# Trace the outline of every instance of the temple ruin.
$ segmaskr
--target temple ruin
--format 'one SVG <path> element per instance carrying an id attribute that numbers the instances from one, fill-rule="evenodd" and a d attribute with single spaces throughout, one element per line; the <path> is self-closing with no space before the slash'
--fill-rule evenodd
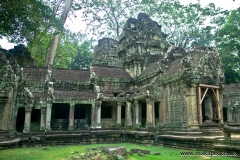
<path id="1" fill-rule="evenodd" d="M 104 137 L 116 130 L 132 130 L 144 136 L 146 131 L 148 139 L 152 140 L 150 135 L 154 133 L 159 136 L 157 143 L 169 145 L 174 144 L 174 135 L 185 135 L 199 137 L 213 134 L 223 137 L 223 131 L 219 128 L 223 127 L 224 123 L 235 124 L 240 123 L 240 84 L 225 85 L 223 68 L 217 50 L 207 47 L 193 47 L 187 50 L 180 47 L 169 46 L 166 40 L 167 35 L 161 31 L 161 26 L 143 13 L 139 13 L 137 19 L 132 18 L 128 19 L 118 40 L 107 38 L 100 39 L 95 49 L 90 70 L 61 69 L 49 67 L 36 67 L 30 53 L 25 46 L 19 45 L 8 51 L 2 49 L 0 55 L 0 133 L 10 139 L 22 135 L 38 135 L 60 133 L 67 134 L 75 134 L 84 132 L 104 131 Z M 121 137 L 127 136 L 121 131 Z"/>

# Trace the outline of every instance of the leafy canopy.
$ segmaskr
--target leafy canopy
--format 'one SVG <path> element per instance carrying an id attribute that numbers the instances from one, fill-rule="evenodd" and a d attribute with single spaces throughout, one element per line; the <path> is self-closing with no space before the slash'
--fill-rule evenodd
<path id="1" fill-rule="evenodd" d="M 222 62 L 224 65 L 225 73 L 226 83 L 235 83 L 240 82 L 240 31 L 240 8 L 236 9 L 238 10 L 232 10 L 230 14 L 226 19 L 225 23 L 223 24 L 222 28 L 219 29 L 217 33 L 216 43 L 221 57 Z"/>
<path id="2" fill-rule="evenodd" d="M 0 0 L 0 38 L 4 36 L 8 38 L 11 42 L 13 42 L 17 43 L 26 41 L 27 42 L 31 40 L 35 37 L 42 32 L 43 29 L 47 26 L 56 25 L 58 22 L 53 13 L 53 10 L 47 5 L 40 0 Z"/>

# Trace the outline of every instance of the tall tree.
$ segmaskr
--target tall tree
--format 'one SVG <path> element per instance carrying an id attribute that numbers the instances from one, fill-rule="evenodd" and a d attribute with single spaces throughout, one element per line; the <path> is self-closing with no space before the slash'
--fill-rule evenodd
<path id="1" fill-rule="evenodd" d="M 57 22 L 57 20 L 53 14 L 53 10 L 45 3 L 40 0 L 17 0 L 19 1 L 13 0 L 0 0 L 0 38 L 3 36 L 7 37 L 11 42 L 19 43 L 20 42 L 28 42 L 33 39 L 40 33 L 41 33 L 44 26 L 52 25 L 53 27 Z"/>
<path id="2" fill-rule="evenodd" d="M 95 34 L 100 37 L 105 36 L 117 39 L 121 32 L 124 25 L 128 17 L 136 17 L 138 13 L 143 12 L 147 13 L 149 16 L 162 25 L 163 31 L 168 35 L 167 39 L 168 39 L 170 45 L 180 46 L 185 48 L 191 46 L 192 42 L 196 45 L 205 45 L 209 46 L 214 45 L 213 40 L 213 30 L 218 26 L 216 25 L 208 24 L 206 27 L 206 21 L 210 21 L 214 18 L 218 17 L 222 15 L 222 9 L 216 8 L 214 4 L 210 4 L 205 7 L 201 7 L 200 3 L 185 5 L 181 4 L 178 0 L 169 1 L 147 0 L 142 0 L 132 1 L 122 0 L 118 1 L 114 0 L 106 0 L 102 1 L 98 0 L 91 0 L 87 2 L 85 1 L 79 5 L 83 6 L 83 18 L 88 24 L 88 28 Z M 74 9 L 77 9 L 76 5 Z"/>
<path id="3" fill-rule="evenodd" d="M 240 82 L 240 8 L 239 8 L 235 10 L 232 10 L 230 14 L 226 19 L 224 25 L 218 30 L 217 35 L 216 42 L 222 61 L 224 65 L 225 73 L 226 83 L 233 83 Z"/>
<path id="4" fill-rule="evenodd" d="M 70 65 L 75 61 L 75 57 L 79 54 L 80 42 L 83 42 L 83 39 L 87 37 L 79 33 L 75 33 L 67 32 L 66 31 L 61 34 L 60 40 L 57 47 L 54 61 L 53 66 L 53 67 L 60 68 L 69 68 Z M 51 33 L 45 33 L 42 33 L 42 35 L 39 35 L 39 39 L 35 41 L 31 41 L 27 46 L 32 54 L 33 58 L 37 61 L 36 64 L 38 66 L 43 66 L 45 65 L 46 53 L 48 49 L 48 47 L 51 41 L 52 35 Z"/>
<path id="5" fill-rule="evenodd" d="M 50 65 L 52 65 L 54 60 L 54 58 L 58 44 L 60 37 L 63 26 L 64 25 L 66 20 L 71 7 L 73 2 L 73 0 L 66 0 L 66 3 L 61 15 L 60 20 L 60 25 L 57 27 L 56 28 L 55 32 L 53 36 L 47 53 L 45 64 L 45 66 Z"/>
<path id="6" fill-rule="evenodd" d="M 222 11 L 220 8 L 216 8 L 214 4 L 212 3 L 205 7 L 201 7 L 200 3 L 191 4 L 185 5 L 181 4 L 178 0 L 171 1 L 163 1 L 160 3 L 151 4 L 141 9 L 143 10 L 155 19 L 158 23 L 162 25 L 162 29 L 168 36 L 167 38 L 170 45 L 179 46 L 186 48 L 193 44 L 202 46 L 204 45 L 209 46 L 213 45 L 213 31 L 217 26 L 209 23 L 218 16 L 222 16 Z"/>
<path id="7" fill-rule="evenodd" d="M 85 22 L 87 22 L 87 29 L 94 35 L 96 35 L 100 37 L 103 36 L 111 37 L 116 38 L 119 36 L 126 21 L 130 16 L 135 16 L 138 14 L 135 10 L 137 5 L 140 5 L 141 1 L 142 0 L 127 1 L 129 0 L 83 0 L 82 3 L 78 4 L 75 5 L 75 10 L 83 9 L 83 15 L 82 17 Z"/>
<path id="8" fill-rule="evenodd" d="M 90 64 L 92 60 L 92 55 L 90 41 L 84 41 L 83 43 L 78 46 L 77 50 L 77 54 L 75 55 L 71 58 L 72 60 L 71 65 L 68 67 L 71 69 L 89 69 Z"/>

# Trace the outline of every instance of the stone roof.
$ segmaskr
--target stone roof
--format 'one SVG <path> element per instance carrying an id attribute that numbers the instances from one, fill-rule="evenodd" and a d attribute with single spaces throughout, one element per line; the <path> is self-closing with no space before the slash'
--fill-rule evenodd
<path id="1" fill-rule="evenodd" d="M 37 82 L 41 82 L 45 80 L 46 72 L 47 74 L 47 69 L 45 68 L 39 68 L 33 67 L 35 68 L 31 67 L 31 68 L 29 67 L 25 67 L 27 68 L 23 68 L 23 75 L 25 79 L 30 81 Z"/>
<path id="2" fill-rule="evenodd" d="M 101 93 L 102 93 L 104 97 L 116 97 L 119 93 L 123 93 L 124 91 L 121 89 L 101 89 Z"/>
<path id="3" fill-rule="evenodd" d="M 156 62 L 151 64 L 140 74 L 139 79 L 143 79 L 144 78 L 148 75 L 156 71 L 160 71 L 158 70 L 160 69 L 159 62 Z"/>
<path id="4" fill-rule="evenodd" d="M 233 84 L 226 84 L 224 87 L 224 93 L 233 92 L 235 91 L 238 92 L 240 91 L 240 84 L 236 83 L 231 83 Z"/>
<path id="5" fill-rule="evenodd" d="M 92 91 L 87 90 L 85 91 L 73 91 L 59 90 L 55 90 L 54 93 L 54 97 L 59 98 L 65 98 L 80 99 L 94 99 L 95 97 L 95 93 Z"/>
<path id="6" fill-rule="evenodd" d="M 167 71 L 164 77 L 169 77 L 173 76 L 177 74 L 181 71 L 181 65 L 182 59 L 178 59 L 176 60 L 171 64 L 167 70 Z"/>
<path id="7" fill-rule="evenodd" d="M 44 92 L 32 92 L 34 98 L 35 97 L 40 98 L 44 98 L 48 95 Z"/>
<path id="8" fill-rule="evenodd" d="M 58 80 L 65 81 L 82 82 L 88 82 L 90 77 L 90 73 L 89 70 L 77 70 L 61 69 L 52 69 L 52 80 L 54 81 Z"/>
<path id="9" fill-rule="evenodd" d="M 129 80 L 131 79 L 131 78 L 129 74 L 124 70 L 120 68 L 105 66 L 91 66 L 93 67 L 93 71 L 95 72 L 96 77 L 112 78 L 122 79 Z"/>

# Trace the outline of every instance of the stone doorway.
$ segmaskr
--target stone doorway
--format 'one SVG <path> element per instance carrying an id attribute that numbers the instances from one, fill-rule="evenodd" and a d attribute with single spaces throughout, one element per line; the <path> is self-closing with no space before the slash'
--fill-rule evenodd
<path id="1" fill-rule="evenodd" d="M 125 117 L 126 119 L 125 110 L 126 109 L 125 105 L 122 105 L 121 108 L 121 123 L 123 128 L 125 125 Z"/>
<path id="2" fill-rule="evenodd" d="M 40 109 L 32 109 L 31 116 L 31 130 L 34 131 L 39 131 L 40 129 L 40 120 L 41 116 Z"/>
<path id="3" fill-rule="evenodd" d="M 91 104 L 77 104 L 75 105 L 74 114 L 74 128 L 77 129 L 88 129 L 90 127 L 91 123 Z"/>
<path id="4" fill-rule="evenodd" d="M 156 116 L 152 118 L 155 118 L 155 126 L 159 126 L 160 110 L 159 108 L 160 104 L 159 102 L 154 102 L 154 111 L 155 115 L 153 116 Z"/>
<path id="5" fill-rule="evenodd" d="M 51 127 L 52 130 L 59 130 L 66 131 L 68 129 L 69 119 L 69 115 L 70 105 L 66 103 L 53 103 L 52 106 Z"/>
<path id="6" fill-rule="evenodd" d="M 23 132 L 24 127 L 25 115 L 25 108 L 18 108 L 17 118 L 16 123 L 16 131 L 19 132 Z"/>
<path id="7" fill-rule="evenodd" d="M 228 114 L 228 109 L 227 108 L 223 108 L 223 122 L 226 122 L 228 119 L 228 115 L 227 112 Z"/>
<path id="8" fill-rule="evenodd" d="M 107 102 L 103 101 L 102 103 L 101 110 L 101 127 L 104 128 L 108 128 L 113 126 L 113 123 L 115 123 L 112 118 L 113 118 L 112 114 L 113 106 L 111 103 L 112 102 Z"/>
<path id="9" fill-rule="evenodd" d="M 207 85 L 203 84 L 199 84 L 199 85 L 197 88 L 197 96 L 198 110 L 199 124 L 201 125 L 203 122 L 208 121 L 212 121 L 216 123 L 220 123 L 221 119 L 220 105 L 219 88 L 218 86 Z"/>
<path id="10" fill-rule="evenodd" d="M 141 102 L 141 115 L 140 113 L 141 119 L 140 117 L 141 121 L 141 127 L 146 127 L 146 118 L 147 114 L 146 109 L 146 102 Z"/>

